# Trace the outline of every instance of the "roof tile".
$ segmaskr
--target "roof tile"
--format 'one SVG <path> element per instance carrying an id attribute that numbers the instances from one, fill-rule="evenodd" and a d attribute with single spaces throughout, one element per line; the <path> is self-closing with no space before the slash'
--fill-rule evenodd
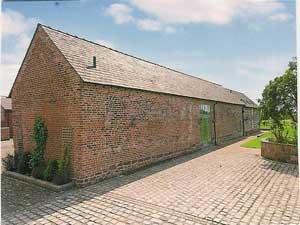
<path id="1" fill-rule="evenodd" d="M 43 25 L 42 27 L 62 53 L 84 81 L 93 83 L 145 90 L 150 91 L 177 95 L 210 100 L 235 104 L 245 105 L 249 107 L 257 107 L 257 105 L 242 93 L 227 89 L 218 84 L 185 74 L 177 71 L 118 51 L 77 37 L 51 28 Z M 96 56 L 97 62 L 96 68 L 88 69 L 87 67 L 92 65 L 93 56 Z"/>

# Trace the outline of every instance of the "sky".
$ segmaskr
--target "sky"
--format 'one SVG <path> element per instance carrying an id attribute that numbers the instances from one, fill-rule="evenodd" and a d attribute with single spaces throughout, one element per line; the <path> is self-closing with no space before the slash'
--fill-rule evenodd
<path id="1" fill-rule="evenodd" d="M 186 0 L 122 0 L 118 1 L 106 0 L 95 0 L 61 1 L 57 3 L 53 1 L 7 1 L 2 3 L 1 16 L 1 32 L 2 36 L 1 49 L 1 60 L 0 95 L 8 95 L 21 64 L 37 24 L 40 23 L 90 40 L 141 58 L 220 84 L 227 88 L 243 92 L 253 100 L 260 98 L 263 90 L 270 80 L 282 74 L 286 69 L 289 61 L 296 56 L 296 29 L 295 0 Z"/>

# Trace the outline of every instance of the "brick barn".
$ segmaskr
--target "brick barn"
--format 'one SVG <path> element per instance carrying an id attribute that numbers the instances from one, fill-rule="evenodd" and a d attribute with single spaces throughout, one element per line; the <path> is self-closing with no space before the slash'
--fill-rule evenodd
<path id="1" fill-rule="evenodd" d="M 242 93 L 224 88 L 220 85 L 173 70 L 168 68 L 109 48 L 92 42 L 51 28 L 43 25 L 38 25 L 10 94 L 12 98 L 14 142 L 16 149 L 30 151 L 35 147 L 32 138 L 34 120 L 37 115 L 41 116 L 48 126 L 48 137 L 45 156 L 49 160 L 59 158 L 63 143 L 72 143 L 72 176 L 77 185 L 83 186 L 115 175 L 125 171 L 132 170 L 162 160 L 177 156 L 210 145 L 220 144 L 232 139 L 244 136 L 259 130 L 259 116 L 256 104 Z"/>

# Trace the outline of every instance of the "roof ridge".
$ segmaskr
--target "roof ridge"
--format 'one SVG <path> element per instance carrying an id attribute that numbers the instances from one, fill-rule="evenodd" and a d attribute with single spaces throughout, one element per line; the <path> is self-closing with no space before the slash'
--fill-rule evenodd
<path id="1" fill-rule="evenodd" d="M 188 76 L 192 78 L 201 80 L 219 86 L 223 87 L 222 85 L 208 80 L 185 73 L 168 67 L 157 63 L 155 63 L 145 59 L 131 55 L 127 53 L 114 49 L 98 43 L 91 41 L 81 37 L 56 29 L 49 26 L 38 23 L 38 26 L 46 27 L 47 28 L 73 37 L 90 43 L 100 46 L 115 52 L 131 57 L 145 62 L 148 63 L 164 68 L 183 75 Z"/>

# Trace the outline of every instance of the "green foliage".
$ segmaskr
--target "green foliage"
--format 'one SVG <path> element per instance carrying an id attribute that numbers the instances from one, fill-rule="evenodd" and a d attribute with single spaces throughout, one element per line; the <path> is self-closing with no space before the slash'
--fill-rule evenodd
<path id="1" fill-rule="evenodd" d="M 49 160 L 47 163 L 46 169 L 44 170 L 43 175 L 44 180 L 48 181 L 52 181 L 54 176 L 57 174 L 58 167 L 58 163 L 57 160 Z"/>
<path id="2" fill-rule="evenodd" d="M 63 146 L 61 157 L 58 162 L 58 170 L 57 175 L 54 176 L 53 181 L 56 184 L 61 185 L 66 183 L 69 182 L 70 176 L 70 172 L 71 154 L 71 145 L 67 144 Z"/>
<path id="3" fill-rule="evenodd" d="M 260 125 L 260 129 L 265 130 L 270 130 L 272 124 L 271 120 L 261 120 Z"/>
<path id="4" fill-rule="evenodd" d="M 37 146 L 45 147 L 46 146 L 47 134 L 47 129 L 45 124 L 41 117 L 37 117 L 35 121 L 34 128 L 34 139 L 36 143 L 36 147 Z"/>
<path id="5" fill-rule="evenodd" d="M 16 164 L 17 164 L 17 172 L 23 174 L 30 174 L 31 172 L 30 163 L 29 163 L 31 156 L 30 158 L 30 153 L 28 152 L 20 152 L 20 156 L 19 154 L 18 160 Z"/>
<path id="6" fill-rule="evenodd" d="M 269 141 L 286 144 L 292 144 L 296 145 L 297 143 L 297 130 L 296 125 L 293 121 L 289 120 L 285 120 L 281 122 L 283 125 L 283 129 L 281 130 L 275 127 L 275 128 L 271 130 L 272 134 L 273 134 L 269 139 Z"/>
<path id="7" fill-rule="evenodd" d="M 3 165 L 6 170 L 9 171 L 15 171 L 22 174 L 30 174 L 31 170 L 29 163 L 30 157 L 30 153 L 25 153 L 22 151 L 18 151 L 13 154 L 15 155 L 9 154 L 4 158 L 2 160 Z"/>
<path id="8" fill-rule="evenodd" d="M 10 171 L 14 171 L 16 167 L 15 166 L 15 160 L 13 155 L 12 154 L 8 154 L 5 158 L 2 159 L 2 163 L 5 169 L 5 170 Z"/>
<path id="9" fill-rule="evenodd" d="M 268 139 L 272 137 L 272 133 L 271 132 L 267 132 L 259 136 L 254 139 L 250 140 L 249 141 L 242 144 L 241 147 L 252 148 L 259 148 L 257 149 L 261 148 L 261 140 L 264 139 Z"/>
<path id="10" fill-rule="evenodd" d="M 277 142 L 284 143 L 288 142 L 288 135 L 285 131 L 284 133 L 285 125 L 282 121 L 290 120 L 294 123 L 296 128 L 297 118 L 297 71 L 296 58 L 294 61 L 290 62 L 288 68 L 282 76 L 278 77 L 268 83 L 263 92 L 262 98 L 263 99 L 259 100 L 261 109 L 261 115 L 262 119 L 271 121 L 271 125 L 270 128 L 274 136 L 274 140 Z"/>
<path id="11" fill-rule="evenodd" d="M 289 144 L 296 144 L 297 140 L 297 132 L 293 122 L 289 120 L 282 121 L 282 123 L 283 125 L 284 123 L 282 134 L 283 138 L 284 137 L 286 138 L 282 139 L 280 143 Z M 267 139 L 272 142 L 278 142 L 278 141 L 273 133 L 274 131 L 272 132 L 267 132 L 259 136 L 254 139 L 250 140 L 247 142 L 242 144 L 241 147 L 254 148 L 261 148 L 261 140 L 263 139 Z"/>
<path id="12" fill-rule="evenodd" d="M 43 176 L 45 168 L 46 167 L 44 162 L 40 162 L 38 166 L 36 166 L 32 169 L 32 173 L 31 173 L 33 177 L 39 179 L 43 179 Z"/>
<path id="13" fill-rule="evenodd" d="M 30 164 L 31 168 L 33 168 L 39 166 L 44 160 L 44 151 L 46 146 L 47 136 L 47 128 L 44 122 L 41 118 L 42 117 L 38 117 L 35 119 L 34 128 L 34 140 L 36 144 L 36 146 L 32 154 L 31 155 Z"/>
<path id="14" fill-rule="evenodd" d="M 64 145 L 61 157 L 59 161 L 58 162 L 58 173 L 67 177 L 69 176 L 69 171 L 71 156 L 71 146 L 69 144 L 65 144 L 67 145 Z"/>
<path id="15" fill-rule="evenodd" d="M 296 123 L 297 121 L 297 79 L 296 75 L 297 71 L 296 60 L 290 62 L 288 68 L 282 76 L 277 77 L 273 80 L 269 82 L 269 83 L 265 88 L 262 95 L 263 99 L 259 100 L 262 114 L 261 113 L 262 119 L 267 119 L 271 118 L 275 124 L 279 124 L 282 120 L 289 119 Z"/>

